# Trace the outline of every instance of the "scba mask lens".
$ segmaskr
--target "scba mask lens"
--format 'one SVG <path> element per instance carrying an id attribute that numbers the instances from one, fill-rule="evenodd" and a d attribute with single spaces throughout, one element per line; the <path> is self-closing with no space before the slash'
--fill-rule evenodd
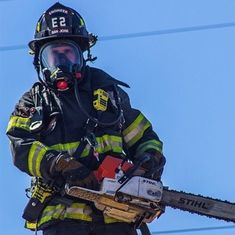
<path id="1" fill-rule="evenodd" d="M 78 46 L 78 45 L 72 42 L 68 41 L 66 42 L 54 41 L 46 44 L 40 49 L 39 55 L 41 70 L 45 79 L 44 80 L 50 85 L 57 86 L 59 80 L 62 85 L 62 82 L 72 83 L 74 78 L 79 78 L 78 74 L 81 74 L 81 70 L 83 66 L 83 57 L 82 52 Z"/>

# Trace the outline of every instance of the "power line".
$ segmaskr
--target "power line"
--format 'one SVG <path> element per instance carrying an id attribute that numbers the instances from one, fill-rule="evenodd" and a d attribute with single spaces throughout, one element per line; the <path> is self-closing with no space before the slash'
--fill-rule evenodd
<path id="1" fill-rule="evenodd" d="M 196 228 L 182 229 L 176 230 L 160 231 L 155 231 L 151 232 L 152 235 L 165 234 L 181 233 L 192 232 L 206 231 L 211 230 L 217 230 L 230 229 L 234 229 L 235 227 L 235 225 L 231 226 L 227 226 L 213 227 L 208 227 Z"/>
<path id="2" fill-rule="evenodd" d="M 145 37 L 161 35 L 173 34 L 180 33 L 184 33 L 196 31 L 200 31 L 214 29 L 218 29 L 231 27 L 235 27 L 235 22 L 226 22 L 228 23 L 213 24 L 207 25 L 203 25 L 187 27 L 170 29 L 157 30 L 153 31 L 142 32 L 134 33 L 120 34 L 107 36 L 103 36 L 99 37 L 99 41 L 106 41 L 132 38 Z M 10 46 L 0 46 L 0 51 L 9 51 L 14 50 L 25 49 L 28 47 L 25 45 L 14 45 Z"/>
<path id="3" fill-rule="evenodd" d="M 0 51 L 9 51 L 22 49 L 26 49 L 29 48 L 25 45 L 14 45 L 10 46 L 0 46 Z"/>
<path id="4" fill-rule="evenodd" d="M 107 36 L 100 37 L 100 40 L 103 41 L 110 40 L 123 39 L 132 38 L 143 37 L 159 35 L 170 34 L 181 33 L 186 32 L 199 31 L 213 29 L 222 28 L 233 27 L 235 26 L 235 22 L 231 22 L 227 23 L 215 24 L 208 25 L 204 25 L 187 27 L 171 29 L 167 29 L 152 31 L 135 33 L 123 34 Z"/>

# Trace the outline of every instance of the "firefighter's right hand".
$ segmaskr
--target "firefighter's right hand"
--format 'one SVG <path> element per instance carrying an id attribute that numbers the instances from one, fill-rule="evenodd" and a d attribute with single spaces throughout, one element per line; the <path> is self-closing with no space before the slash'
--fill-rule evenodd
<path id="1" fill-rule="evenodd" d="M 86 188 L 94 190 L 99 190 L 99 185 L 97 179 L 94 174 L 91 170 L 84 166 L 81 167 L 77 169 L 72 169 L 65 172 L 64 172 L 63 176 L 65 177 L 67 183 L 71 186 L 77 186 Z"/>
<path id="2" fill-rule="evenodd" d="M 53 177 L 62 174 L 68 170 L 79 168 L 83 165 L 74 159 L 73 157 L 66 153 L 60 153 L 55 157 L 53 158 L 51 162 L 49 171 L 51 176 Z"/>
<path id="3" fill-rule="evenodd" d="M 63 176 L 63 177 L 67 183 L 75 185 L 82 187 L 93 189 L 97 189 L 98 188 L 98 184 L 97 180 L 92 171 L 76 160 L 68 154 L 66 153 L 61 153 L 53 159 L 50 169 L 50 173 L 52 177 L 56 177 L 58 175 Z"/>

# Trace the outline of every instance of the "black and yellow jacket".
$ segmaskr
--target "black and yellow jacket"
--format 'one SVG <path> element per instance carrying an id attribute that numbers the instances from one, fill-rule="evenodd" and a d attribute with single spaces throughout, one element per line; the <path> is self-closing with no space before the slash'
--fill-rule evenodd
<path id="1" fill-rule="evenodd" d="M 80 141 L 84 134 L 84 127 L 88 117 L 81 111 L 76 99 L 73 89 L 69 90 L 57 93 L 56 98 L 59 103 L 60 114 L 56 121 L 56 125 L 52 131 L 48 131 L 50 123 L 48 119 L 51 115 L 45 114 L 47 119 L 43 128 L 37 132 L 30 131 L 30 127 L 32 116 L 32 112 L 35 106 L 31 91 L 25 93 L 20 100 L 10 118 L 7 130 L 7 134 L 10 139 L 12 153 L 14 161 L 14 165 L 24 172 L 31 176 L 45 178 L 49 169 L 48 158 L 58 155 L 59 152 L 67 152 L 72 155 L 80 144 Z M 118 85 L 123 84 L 99 69 L 93 68 L 87 66 L 83 81 L 78 86 L 79 96 L 80 102 L 89 114 L 94 114 L 93 99 L 93 91 L 100 88 L 108 92 L 110 97 L 112 97 L 114 86 L 118 87 L 124 119 L 121 129 L 119 124 L 112 127 L 97 127 L 94 131 L 97 143 L 96 152 L 98 152 L 102 159 L 108 154 L 122 156 L 124 153 L 131 157 L 149 150 L 160 152 L 162 151 L 162 144 L 157 135 L 152 129 L 151 123 L 145 117 L 141 112 L 131 107 L 128 96 Z M 44 210 L 38 223 L 39 228 L 54 221 L 68 219 L 76 219 L 88 221 L 92 221 L 91 212 L 91 208 L 84 203 L 74 201 L 71 206 L 55 203 L 52 201 Z M 91 153 L 91 146 L 87 144 L 81 154 L 80 159 L 82 163 L 92 170 L 96 169 L 100 162 Z M 110 99 L 110 103 L 107 110 L 99 115 L 99 119 L 104 122 L 112 121 L 116 116 L 116 107 L 115 101 Z M 106 223 L 115 222 L 113 219 L 105 216 L 104 219 Z"/>

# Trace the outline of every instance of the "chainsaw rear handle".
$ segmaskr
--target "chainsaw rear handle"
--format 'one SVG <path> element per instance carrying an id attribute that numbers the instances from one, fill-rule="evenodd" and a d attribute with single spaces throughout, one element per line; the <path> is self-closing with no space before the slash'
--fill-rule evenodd
<path id="1" fill-rule="evenodd" d="M 138 158 L 138 162 L 137 160 L 134 165 L 132 166 L 134 167 L 129 168 L 126 172 L 118 181 L 121 185 L 122 184 L 126 181 L 127 181 L 132 177 L 134 173 L 141 165 L 149 160 L 150 160 L 150 154 L 143 154 L 142 156 Z"/>
<path id="2" fill-rule="evenodd" d="M 138 168 L 139 168 L 146 162 L 150 160 L 152 156 L 151 155 L 150 153 L 146 153 L 144 154 L 140 156 L 136 157 L 136 159 L 138 159 L 132 167 L 126 171 L 126 173 L 117 181 L 121 184 L 130 179 Z M 147 178 L 151 178 L 154 174 L 159 174 L 163 168 L 166 162 L 166 160 L 164 156 L 162 155 L 161 161 L 159 165 L 156 167 L 152 167 L 152 169 L 148 170 L 143 176 Z"/>

